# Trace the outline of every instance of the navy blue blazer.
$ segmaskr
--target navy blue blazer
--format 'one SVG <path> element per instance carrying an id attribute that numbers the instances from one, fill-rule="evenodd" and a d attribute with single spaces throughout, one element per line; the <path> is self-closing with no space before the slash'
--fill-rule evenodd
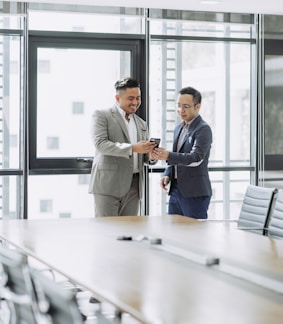
<path id="1" fill-rule="evenodd" d="M 199 114 L 192 122 L 182 144 L 182 145 L 178 153 L 177 150 L 177 142 L 182 129 L 183 123 L 179 124 L 174 131 L 174 135 L 173 152 L 170 152 L 167 162 L 169 165 L 165 171 L 164 175 L 169 177 L 171 182 L 175 177 L 175 166 L 177 166 L 177 180 L 178 186 L 183 196 L 190 197 L 211 196 L 212 194 L 211 184 L 208 172 L 208 163 L 212 141 L 212 132 L 210 127 Z"/>

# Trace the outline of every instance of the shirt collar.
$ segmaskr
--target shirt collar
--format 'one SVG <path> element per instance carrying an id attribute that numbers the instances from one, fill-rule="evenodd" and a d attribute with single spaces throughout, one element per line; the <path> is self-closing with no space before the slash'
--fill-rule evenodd
<path id="1" fill-rule="evenodd" d="M 126 112 L 116 103 L 115 102 L 115 106 L 123 118 L 125 118 L 126 114 Z M 127 116 L 131 119 L 132 118 L 132 114 L 130 114 Z"/>
<path id="2" fill-rule="evenodd" d="M 182 122 L 182 127 L 184 127 L 188 129 L 192 123 L 197 117 L 195 117 L 195 118 L 187 122 L 185 121 Z"/>

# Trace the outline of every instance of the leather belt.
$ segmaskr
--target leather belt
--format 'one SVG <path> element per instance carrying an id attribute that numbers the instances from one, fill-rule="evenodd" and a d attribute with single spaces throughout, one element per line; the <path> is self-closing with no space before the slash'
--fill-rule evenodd
<path id="1" fill-rule="evenodd" d="M 133 173 L 133 178 L 137 178 L 139 175 L 139 173 Z"/>

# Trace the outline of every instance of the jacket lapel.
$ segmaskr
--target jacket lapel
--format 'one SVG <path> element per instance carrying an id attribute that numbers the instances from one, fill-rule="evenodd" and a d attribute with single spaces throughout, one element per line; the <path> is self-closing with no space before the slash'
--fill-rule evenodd
<path id="1" fill-rule="evenodd" d="M 130 144 L 130 140 L 128 130 L 124 120 L 123 119 L 122 115 L 119 112 L 115 106 L 114 107 L 113 106 L 111 110 L 112 112 L 113 118 L 115 118 L 119 124 L 122 130 L 122 131 Z"/>
<path id="2" fill-rule="evenodd" d="M 188 132 L 185 136 L 183 140 L 182 144 L 179 151 L 181 151 L 182 148 L 185 143 L 191 136 L 191 135 L 196 127 L 202 119 L 200 115 L 198 115 L 194 121 L 193 119 L 193 121 L 189 127 L 189 131 Z M 182 129 L 182 122 L 179 126 L 178 135 L 176 141 L 174 143 L 174 149 L 176 144 L 176 152 L 177 150 L 177 145 L 179 136 Z"/>

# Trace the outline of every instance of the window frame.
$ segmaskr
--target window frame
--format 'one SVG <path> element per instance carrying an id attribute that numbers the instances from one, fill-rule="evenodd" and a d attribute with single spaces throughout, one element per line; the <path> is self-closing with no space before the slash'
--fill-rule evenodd
<path id="1" fill-rule="evenodd" d="M 137 78 L 140 82 L 143 95 L 146 98 L 145 76 L 145 72 L 142 68 L 145 64 L 145 37 L 142 35 L 111 34 L 62 32 L 35 32 L 30 32 L 28 39 L 28 43 L 29 59 L 28 63 L 29 103 L 28 108 L 29 136 L 29 174 L 89 174 L 92 162 L 92 156 L 86 157 L 42 158 L 37 158 L 37 48 L 55 48 L 92 49 L 114 50 L 121 51 L 129 51 L 131 56 L 131 65 L 132 77 Z M 145 119 L 146 113 L 145 104 L 142 104 L 137 114 Z"/>

